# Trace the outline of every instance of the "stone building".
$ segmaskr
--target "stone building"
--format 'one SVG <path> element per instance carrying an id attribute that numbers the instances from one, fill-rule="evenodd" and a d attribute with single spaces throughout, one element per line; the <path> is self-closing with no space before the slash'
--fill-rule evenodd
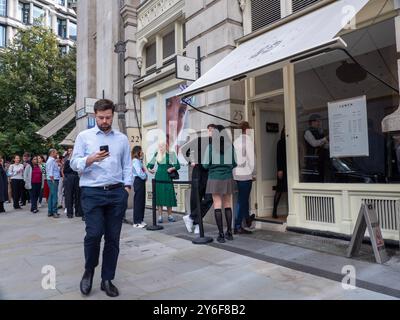
<path id="1" fill-rule="evenodd" d="M 398 184 L 400 180 L 400 132 L 398 112 L 398 20 L 399 0 L 389 0 L 158 0 L 134 1 L 80 0 L 78 7 L 78 33 L 77 126 L 80 131 L 91 123 L 91 105 L 100 97 L 112 98 L 118 104 L 120 118 L 116 115 L 115 125 L 128 134 L 132 144 L 141 143 L 151 157 L 159 133 L 167 130 L 167 107 L 171 99 L 185 90 L 197 108 L 233 122 L 248 120 L 254 129 L 257 160 L 257 179 L 253 186 L 251 208 L 258 218 L 258 227 L 320 231 L 351 235 L 362 203 L 372 203 L 377 210 L 385 239 L 398 239 Z M 281 200 L 278 209 L 278 219 L 271 219 L 276 183 L 276 145 L 285 126 L 288 192 Z M 317 155 L 309 154 L 305 134 L 318 116 L 321 135 L 328 137 L 327 153 L 320 167 L 309 167 Z M 229 126 L 230 122 L 212 117 L 188 107 L 182 111 L 182 127 L 200 131 L 210 122 Z M 197 60 L 201 77 L 195 83 L 176 78 L 176 58 L 179 54 Z M 178 187 L 179 211 L 185 211 L 184 196 L 186 187 Z M 354 108 L 352 114 L 339 113 L 338 108 L 343 105 Z M 361 141 L 353 146 L 348 138 L 357 137 Z M 182 178 L 189 177 L 183 169 Z"/>

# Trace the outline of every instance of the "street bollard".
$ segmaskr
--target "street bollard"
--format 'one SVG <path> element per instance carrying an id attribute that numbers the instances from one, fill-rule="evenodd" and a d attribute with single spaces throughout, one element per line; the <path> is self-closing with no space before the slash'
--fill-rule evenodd
<path id="1" fill-rule="evenodd" d="M 149 231 L 154 231 L 161 230 L 165 227 L 158 225 L 157 226 L 157 221 L 156 202 L 156 180 L 154 179 L 152 179 L 152 202 L 153 220 L 153 225 L 147 226 L 146 230 L 147 229 Z"/>
<path id="2" fill-rule="evenodd" d="M 199 190 L 200 192 L 199 183 L 199 179 L 194 179 L 192 184 L 192 188 L 194 187 L 195 189 L 197 209 L 197 213 L 199 225 L 200 236 L 196 238 L 195 237 L 192 241 L 193 244 L 207 244 L 213 242 L 213 238 L 204 236 L 204 231 L 203 220 L 201 212 L 201 206 L 200 197 Z"/>

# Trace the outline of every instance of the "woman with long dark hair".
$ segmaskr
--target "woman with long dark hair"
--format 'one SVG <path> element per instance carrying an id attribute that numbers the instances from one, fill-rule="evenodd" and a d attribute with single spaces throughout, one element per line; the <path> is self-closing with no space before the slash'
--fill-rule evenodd
<path id="1" fill-rule="evenodd" d="M 232 195 L 234 191 L 234 183 L 232 171 L 236 166 L 236 164 L 232 142 L 229 132 L 221 125 L 216 125 L 215 129 L 211 128 L 209 130 L 209 135 L 211 138 L 211 143 L 207 148 L 205 153 L 206 157 L 203 161 L 204 168 L 209 170 L 209 175 L 207 183 L 206 193 L 212 194 L 216 223 L 218 227 L 219 233 L 217 241 L 221 243 L 225 242 L 225 236 L 227 240 L 233 240 L 232 231 Z M 223 232 L 223 227 L 222 206 L 224 207 L 227 229 L 226 233 Z M 217 135 L 215 131 L 219 131 L 218 140 Z"/>

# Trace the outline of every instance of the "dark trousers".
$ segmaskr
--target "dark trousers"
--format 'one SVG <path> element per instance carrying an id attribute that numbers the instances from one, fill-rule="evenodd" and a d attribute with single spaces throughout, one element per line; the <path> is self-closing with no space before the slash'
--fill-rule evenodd
<path id="1" fill-rule="evenodd" d="M 200 206 L 200 212 L 202 217 L 204 217 L 212 206 L 213 202 L 212 195 L 210 194 L 206 194 L 206 189 L 208 177 L 208 171 L 203 169 L 202 169 L 201 165 L 197 165 L 193 168 L 192 177 L 192 181 L 198 180 L 199 182 L 198 191 L 195 185 L 191 188 L 190 204 L 191 210 L 190 218 L 194 221 L 194 225 L 199 224 L 199 214 L 197 204 L 197 197 L 196 192 L 199 192 Z"/>
<path id="2" fill-rule="evenodd" d="M 4 203 L 3 201 L 0 201 L 0 212 L 5 212 Z"/>
<path id="3" fill-rule="evenodd" d="M 114 280 L 119 252 L 119 247 L 120 235 L 123 219 L 127 206 L 128 192 L 122 187 L 110 190 L 104 190 L 100 188 L 81 187 L 81 201 L 83 212 L 85 217 L 86 231 L 86 235 L 84 240 L 85 270 L 94 270 L 97 266 L 99 262 L 99 258 L 101 241 L 103 234 L 105 241 L 103 255 L 101 276 L 102 280 Z"/>
<path id="4" fill-rule="evenodd" d="M 64 177 L 64 186 L 65 204 L 67 211 L 68 216 L 74 216 L 74 207 L 75 209 L 75 216 L 78 217 L 82 216 L 82 212 L 80 200 L 79 175 L 69 174 Z"/>
<path id="5" fill-rule="evenodd" d="M 235 221 L 235 229 L 239 229 L 241 226 L 242 222 L 244 218 L 249 216 L 249 199 L 252 188 L 252 180 L 247 180 L 249 181 L 235 181 L 237 182 L 238 190 L 238 196 L 236 212 Z"/>
<path id="6" fill-rule="evenodd" d="M 37 205 L 40 194 L 41 188 L 41 183 L 32 183 L 32 188 L 30 191 L 31 210 L 32 211 L 37 210 Z"/>
<path id="7" fill-rule="evenodd" d="M 11 179 L 11 183 L 13 200 L 13 205 L 14 209 L 19 208 L 20 206 L 19 202 L 20 202 L 22 195 L 22 194 L 25 190 L 24 185 L 24 180 L 22 179 Z"/>
<path id="8" fill-rule="evenodd" d="M 140 177 L 135 177 L 133 186 L 134 192 L 134 196 L 133 217 L 133 223 L 135 224 L 139 224 L 144 221 L 145 205 L 145 191 L 146 193 L 145 185 L 145 181 L 139 178 Z"/>

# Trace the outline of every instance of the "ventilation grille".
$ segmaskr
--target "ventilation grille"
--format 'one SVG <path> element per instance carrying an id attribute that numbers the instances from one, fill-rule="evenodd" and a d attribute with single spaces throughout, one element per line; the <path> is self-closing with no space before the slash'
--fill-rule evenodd
<path id="1" fill-rule="evenodd" d="M 306 220 L 311 221 L 321 222 L 328 223 L 335 223 L 334 197 L 305 196 Z"/>
<path id="2" fill-rule="evenodd" d="M 398 230 L 398 221 L 396 207 L 396 200 L 380 199 L 362 199 L 362 202 L 366 204 L 372 204 L 375 209 L 377 213 L 381 228 L 387 230 Z"/>
<path id="3" fill-rule="evenodd" d="M 281 19 L 281 7 L 280 0 L 251 0 L 252 24 L 252 30 L 255 31 L 268 25 L 272 24 L 272 23 Z"/>
<path id="4" fill-rule="evenodd" d="M 317 2 L 322 1 L 320 0 L 292 0 L 292 7 L 293 13 L 295 13 Z"/>

